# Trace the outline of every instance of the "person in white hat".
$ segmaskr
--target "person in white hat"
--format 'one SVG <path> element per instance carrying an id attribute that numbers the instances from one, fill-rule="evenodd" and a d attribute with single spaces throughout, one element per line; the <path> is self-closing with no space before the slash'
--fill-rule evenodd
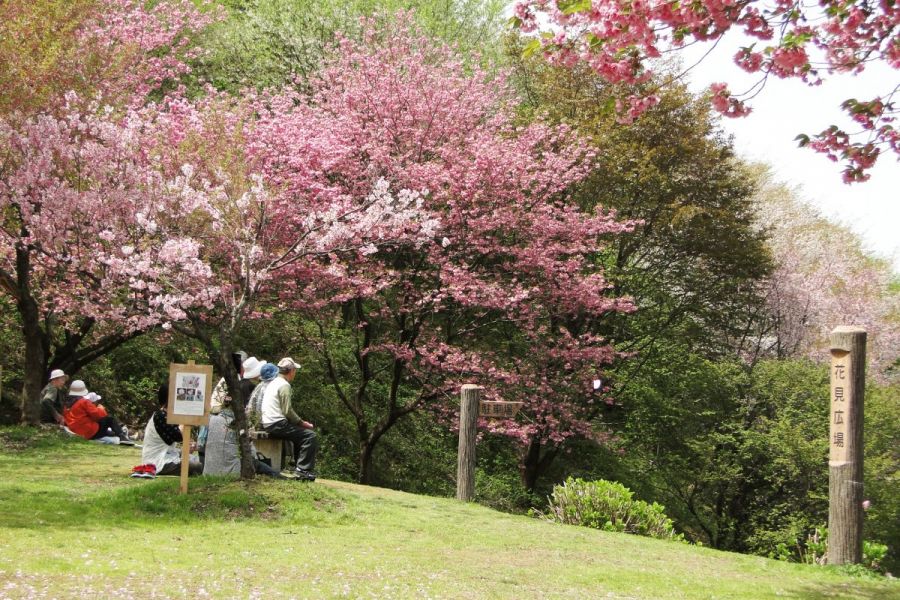
<path id="1" fill-rule="evenodd" d="M 262 366 L 267 362 L 258 359 L 254 356 L 251 356 L 242 363 L 240 384 L 242 399 L 245 404 L 248 401 L 260 377 L 260 373 Z"/>
<path id="2" fill-rule="evenodd" d="M 114 436 L 119 438 L 119 443 L 123 445 L 134 445 L 117 420 L 109 415 L 102 405 L 95 404 L 88 398 L 89 392 L 83 380 L 74 380 L 70 386 L 63 412 L 66 425 L 72 432 L 86 439 L 91 440 Z"/>
<path id="3" fill-rule="evenodd" d="M 293 443 L 296 466 L 295 475 L 298 480 L 313 481 L 317 478 L 314 470 L 318 444 L 318 440 L 312 423 L 302 420 L 294 411 L 291 404 L 291 384 L 300 366 L 291 358 L 287 357 L 278 362 L 279 376 L 266 386 L 261 404 L 261 423 L 264 430 L 274 438 L 288 440 Z"/>
<path id="4" fill-rule="evenodd" d="M 233 363 L 239 374 L 239 385 L 244 403 L 249 399 L 256 385 L 253 380 L 260 378 L 260 369 L 266 363 L 254 357 L 248 357 L 244 351 L 239 351 L 232 354 Z M 217 415 L 227 406 L 231 404 L 231 398 L 228 392 L 227 386 L 224 376 L 217 383 L 212 392 L 211 398 L 210 415 Z M 197 442 L 201 462 L 205 462 L 206 446 L 210 428 L 206 425 L 199 428 Z"/>
<path id="5" fill-rule="evenodd" d="M 45 423 L 55 423 L 60 425 L 64 425 L 65 421 L 62 413 L 66 397 L 66 393 L 64 389 L 68 376 L 60 369 L 55 369 L 51 371 L 47 385 L 41 390 L 41 421 Z"/>
<path id="6" fill-rule="evenodd" d="M 253 380 L 259 378 L 261 367 L 266 363 L 254 357 L 246 357 L 246 352 L 240 351 L 231 355 L 239 376 L 239 383 L 244 403 L 248 400 L 255 386 Z M 230 399 L 225 378 L 221 377 L 212 391 L 210 414 L 218 414 L 226 403 L 230 403 Z"/>

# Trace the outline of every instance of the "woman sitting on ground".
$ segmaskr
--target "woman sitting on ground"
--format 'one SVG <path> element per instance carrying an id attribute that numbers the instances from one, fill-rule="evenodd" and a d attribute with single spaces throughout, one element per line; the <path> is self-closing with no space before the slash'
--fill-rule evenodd
<path id="1" fill-rule="evenodd" d="M 225 397 L 223 406 L 220 412 L 211 416 L 206 441 L 203 475 L 216 475 L 239 474 L 241 467 L 239 441 L 238 434 L 234 427 L 234 416 L 230 397 Z M 256 450 L 251 441 L 251 451 L 254 458 L 254 466 L 256 473 L 278 478 L 283 478 L 276 470 L 258 459 Z"/>
<path id="2" fill-rule="evenodd" d="M 155 475 L 179 475 L 181 470 L 181 453 L 176 444 L 184 442 L 180 426 L 167 423 L 168 384 L 162 384 L 157 391 L 158 408 L 153 414 L 145 427 L 142 454 L 142 462 L 146 465 L 154 465 Z M 202 474 L 202 464 L 192 457 L 189 461 L 188 472 L 190 476 Z"/>
<path id="3" fill-rule="evenodd" d="M 67 427 L 74 433 L 88 440 L 98 440 L 102 438 L 115 436 L 119 438 L 119 443 L 125 445 L 134 445 L 117 420 L 110 416 L 102 405 L 95 404 L 88 398 L 89 392 L 83 380 L 75 380 L 70 387 L 63 412 L 63 416 Z"/>

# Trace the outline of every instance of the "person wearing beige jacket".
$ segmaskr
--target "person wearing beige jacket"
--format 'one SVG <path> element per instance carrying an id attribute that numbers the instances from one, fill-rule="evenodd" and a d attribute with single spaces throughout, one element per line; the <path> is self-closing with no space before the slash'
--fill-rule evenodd
<path id="1" fill-rule="evenodd" d="M 265 389 L 261 405 L 261 426 L 272 438 L 288 440 L 293 443 L 296 468 L 295 473 L 296 479 L 304 481 L 315 481 L 315 463 L 318 446 L 318 441 L 313 424 L 300 418 L 293 409 L 291 402 L 291 384 L 300 366 L 291 358 L 284 358 L 278 363 L 279 375 Z"/>

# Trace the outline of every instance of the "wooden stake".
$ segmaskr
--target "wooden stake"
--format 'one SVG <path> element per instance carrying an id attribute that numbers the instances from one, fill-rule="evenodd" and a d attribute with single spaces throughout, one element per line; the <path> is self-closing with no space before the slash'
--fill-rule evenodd
<path id="1" fill-rule="evenodd" d="M 860 563 L 862 558 L 863 502 L 863 434 L 866 331 L 856 327 L 841 326 L 831 332 L 831 372 L 829 482 L 828 564 Z"/>
<path id="2" fill-rule="evenodd" d="M 482 388 L 476 385 L 466 384 L 461 387 L 461 404 L 459 430 L 457 485 L 456 499 L 467 502 L 473 500 L 475 488 L 476 440 L 479 399 Z"/>
<path id="3" fill-rule="evenodd" d="M 180 483 L 180 494 L 186 494 L 188 490 L 188 485 L 191 437 L 191 431 L 192 427 L 189 425 L 182 425 L 182 447 L 181 460 Z"/>

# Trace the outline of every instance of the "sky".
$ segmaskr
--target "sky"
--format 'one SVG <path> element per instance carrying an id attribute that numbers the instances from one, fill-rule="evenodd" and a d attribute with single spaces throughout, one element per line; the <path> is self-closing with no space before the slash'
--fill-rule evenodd
<path id="1" fill-rule="evenodd" d="M 794 138 L 801 133 L 814 134 L 833 124 L 848 125 L 839 106 L 847 98 L 870 99 L 891 91 L 900 81 L 900 73 L 883 65 L 874 65 L 858 76 L 845 75 L 829 77 L 823 85 L 811 87 L 800 81 L 771 78 L 761 93 L 750 102 L 754 112 L 743 119 L 721 118 L 723 129 L 734 136 L 734 145 L 739 154 L 746 159 L 769 164 L 779 179 L 797 190 L 799 196 L 830 220 L 847 226 L 861 237 L 868 252 L 892 261 L 894 272 L 900 274 L 900 163 L 894 153 L 883 153 L 868 182 L 846 186 L 841 179 L 842 166 L 811 150 L 799 148 Z M 689 74 L 691 88 L 698 93 L 715 81 L 729 82 L 731 91 L 738 93 L 752 86 L 756 79 L 733 64 L 732 56 L 740 45 L 740 37 L 725 38 L 712 53 Z M 709 47 L 684 49 L 685 65 L 693 64 Z"/>
<path id="2" fill-rule="evenodd" d="M 848 98 L 867 100 L 890 93 L 900 82 L 900 73 L 884 65 L 874 64 L 858 75 L 829 75 L 820 86 L 809 86 L 801 81 L 770 78 L 765 87 L 750 103 L 754 111 L 747 117 L 735 119 L 722 117 L 722 129 L 732 135 L 737 153 L 746 160 L 768 164 L 779 180 L 795 190 L 800 198 L 810 204 L 825 218 L 848 227 L 862 239 L 864 248 L 870 253 L 890 261 L 896 274 L 900 274 L 900 163 L 896 154 L 889 151 L 881 156 L 868 181 L 851 185 L 844 184 L 841 179 L 842 165 L 831 161 L 824 155 L 798 147 L 795 137 L 801 133 L 812 135 L 833 124 L 844 127 L 848 131 L 856 131 L 839 107 Z M 737 31 L 728 33 L 711 52 L 709 44 L 700 44 L 677 51 L 686 66 L 701 61 L 688 75 L 689 86 L 696 93 L 703 93 L 711 82 L 727 82 L 734 94 L 749 89 L 759 77 L 746 73 L 734 64 L 733 56 L 739 47 L 754 42 Z M 506 9 L 511 14 L 511 2 Z"/>

